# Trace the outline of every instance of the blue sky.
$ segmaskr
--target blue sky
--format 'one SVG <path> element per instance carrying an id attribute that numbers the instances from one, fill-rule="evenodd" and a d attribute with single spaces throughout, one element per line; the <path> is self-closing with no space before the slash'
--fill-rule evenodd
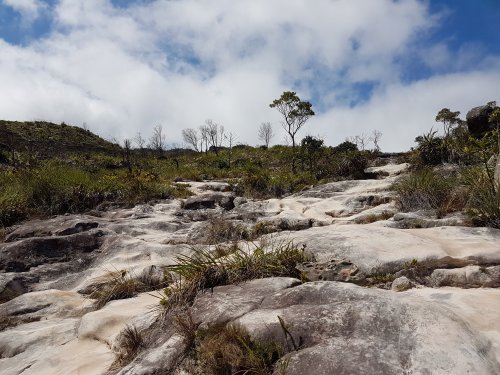
<path id="1" fill-rule="evenodd" d="M 210 117 L 236 134 L 238 142 L 256 144 L 258 125 L 271 120 L 277 134 L 274 143 L 284 143 L 279 116 L 267 106 L 285 90 L 294 90 L 303 98 L 312 102 L 317 114 L 304 128 L 302 134 L 320 135 L 330 144 L 337 144 L 347 137 L 362 134 L 368 136 L 375 128 L 382 131 L 382 149 L 393 151 L 408 149 L 417 135 L 440 126 L 433 121 L 438 110 L 444 107 L 465 112 L 473 106 L 500 99 L 500 0 L 318 0 L 314 2 L 303 0 L 212 0 L 144 1 L 122 0 L 0 0 L 0 82 L 3 88 L 0 98 L 0 118 L 19 120 L 42 119 L 79 125 L 84 122 L 94 131 L 108 138 L 133 137 L 138 131 L 147 137 L 154 125 L 163 124 L 171 143 L 181 143 L 181 129 L 197 127 Z"/>

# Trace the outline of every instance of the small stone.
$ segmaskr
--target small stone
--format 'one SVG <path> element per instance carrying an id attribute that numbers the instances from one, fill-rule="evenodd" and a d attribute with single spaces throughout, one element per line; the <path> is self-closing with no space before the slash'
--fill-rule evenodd
<path id="1" fill-rule="evenodd" d="M 407 277 L 403 276 L 396 279 L 392 282 L 391 289 L 393 291 L 400 292 L 408 290 L 412 288 L 413 288 L 413 284 Z"/>

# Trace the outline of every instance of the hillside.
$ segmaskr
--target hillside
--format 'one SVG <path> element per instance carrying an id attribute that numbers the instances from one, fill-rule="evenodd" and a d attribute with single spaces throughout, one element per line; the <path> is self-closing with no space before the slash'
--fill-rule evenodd
<path id="1" fill-rule="evenodd" d="M 6 152 L 12 152 L 12 149 L 17 152 L 36 152 L 37 155 L 44 158 L 56 156 L 62 153 L 83 152 L 96 152 L 115 153 L 119 150 L 119 146 L 103 139 L 90 131 L 78 127 L 65 124 L 56 124 L 44 121 L 24 122 L 10 121 L 0 120 L 0 150 Z"/>

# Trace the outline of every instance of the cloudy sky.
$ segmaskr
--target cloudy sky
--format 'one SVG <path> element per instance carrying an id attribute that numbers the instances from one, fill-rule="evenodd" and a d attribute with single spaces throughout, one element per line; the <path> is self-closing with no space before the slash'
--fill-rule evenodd
<path id="1" fill-rule="evenodd" d="M 441 129 L 433 118 L 443 106 L 464 113 L 472 107 L 500 98 L 500 0 L 114 0 L 0 0 L 0 118 L 12 120 L 43 120 L 81 125 L 86 122 L 90 129 L 107 138 L 132 137 L 139 131 L 147 138 L 155 125 L 162 124 L 170 143 L 182 143 L 181 129 L 202 125 L 206 119 L 213 119 L 235 134 L 238 142 L 257 145 L 257 128 L 262 122 L 271 121 L 276 131 L 275 143 L 282 143 L 284 138 L 278 113 L 268 104 L 286 90 L 294 90 L 301 98 L 312 102 L 317 115 L 305 125 L 300 135 L 322 136 L 328 144 L 337 145 L 347 137 L 378 130 L 383 133 L 381 145 L 385 151 L 405 150 L 412 146 L 414 137 L 432 128 Z"/>

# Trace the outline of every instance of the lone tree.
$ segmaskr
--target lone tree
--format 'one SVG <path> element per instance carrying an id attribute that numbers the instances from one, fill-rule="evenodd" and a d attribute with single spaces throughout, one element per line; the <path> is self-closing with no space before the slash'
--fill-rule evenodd
<path id="1" fill-rule="evenodd" d="M 271 123 L 269 122 L 264 122 L 260 125 L 259 129 L 258 134 L 259 141 L 260 139 L 265 145 L 267 149 L 269 146 L 270 140 L 273 138 L 274 134 Z"/>
<path id="2" fill-rule="evenodd" d="M 270 105 L 271 108 L 276 108 L 283 117 L 282 127 L 283 127 L 290 137 L 292 141 L 292 146 L 295 150 L 295 136 L 298 131 L 310 117 L 316 115 L 312 109 L 312 103 L 305 101 L 301 101 L 295 92 L 285 91 L 279 99 L 275 99 Z"/>
<path id="3" fill-rule="evenodd" d="M 199 134 L 197 130 L 192 128 L 182 129 L 182 135 L 184 140 L 188 145 L 192 146 L 195 151 L 198 152 L 200 151 L 199 145 L 200 139 Z"/>
<path id="4" fill-rule="evenodd" d="M 461 114 L 460 113 L 459 111 L 451 111 L 447 108 L 442 108 L 438 113 L 435 119 L 436 122 L 442 122 L 444 127 L 445 136 L 447 137 L 449 136 L 452 129 L 455 125 L 460 123 L 460 119 L 457 117 Z"/>

